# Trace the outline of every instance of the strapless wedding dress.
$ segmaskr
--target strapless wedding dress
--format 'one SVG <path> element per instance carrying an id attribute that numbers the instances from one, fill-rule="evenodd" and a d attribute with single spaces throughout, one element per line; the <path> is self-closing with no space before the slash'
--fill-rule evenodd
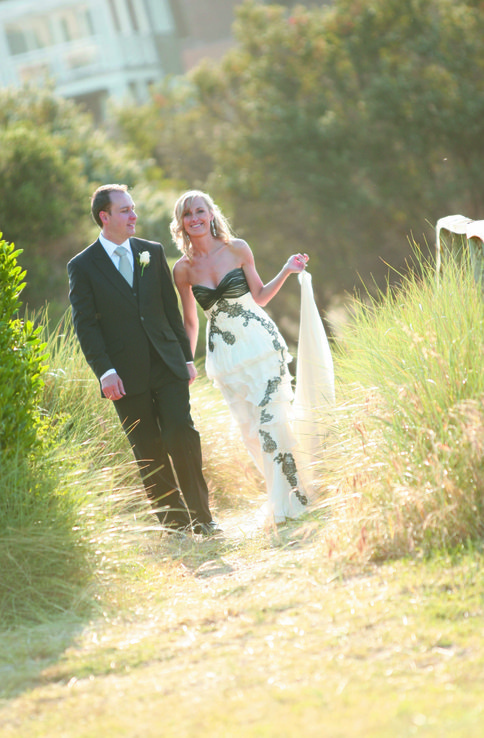
<path id="1" fill-rule="evenodd" d="M 266 480 L 269 512 L 277 524 L 296 517 L 307 509 L 308 501 L 296 464 L 294 453 L 296 442 L 291 422 L 293 393 L 288 365 L 291 358 L 287 346 L 276 325 L 252 297 L 242 268 L 237 268 L 227 273 L 216 288 L 194 285 L 193 294 L 207 316 L 206 341 L 206 374 L 220 390 L 240 428 L 245 445 Z"/>

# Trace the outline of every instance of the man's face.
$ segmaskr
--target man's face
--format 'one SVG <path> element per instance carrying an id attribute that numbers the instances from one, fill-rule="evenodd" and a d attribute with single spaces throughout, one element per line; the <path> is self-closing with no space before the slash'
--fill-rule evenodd
<path id="1" fill-rule="evenodd" d="M 137 218 L 135 211 L 135 205 L 129 193 L 122 191 L 114 191 L 110 193 L 111 207 L 111 212 L 101 211 L 100 215 L 103 225 L 103 235 L 109 240 L 115 243 L 120 244 L 133 235 L 134 235 Z"/>

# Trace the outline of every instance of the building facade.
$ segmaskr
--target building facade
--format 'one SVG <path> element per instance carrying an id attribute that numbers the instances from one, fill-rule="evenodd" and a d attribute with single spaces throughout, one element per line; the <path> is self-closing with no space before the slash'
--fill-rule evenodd
<path id="1" fill-rule="evenodd" d="M 237 7 L 241 5 L 244 0 L 174 0 L 173 5 L 178 18 L 182 37 L 182 58 L 184 69 L 187 71 L 195 66 L 204 59 L 220 60 L 224 55 L 234 44 L 234 39 L 232 33 L 232 26 L 236 15 Z"/>
<path id="2" fill-rule="evenodd" d="M 110 97 L 120 102 L 142 103 L 148 99 L 150 87 L 168 74 L 183 73 L 180 32 L 172 0 L 41 0 L 1 0 L 0 6 L 0 83 L 2 87 L 29 84 L 39 86 L 50 80 L 58 94 L 83 104 L 99 118 L 104 117 L 107 101 Z"/>
<path id="3" fill-rule="evenodd" d="M 218 61 L 233 45 L 232 25 L 242 0 L 0 0 L 0 87 L 20 86 L 27 83 L 38 86 L 50 81 L 57 93 L 85 105 L 99 119 L 105 118 L 108 98 L 121 102 L 144 103 L 149 97 L 149 89 L 166 75 L 183 74 L 207 57 Z M 326 5 L 332 0 L 320 1 L 308 5 Z M 268 0 L 257 0 L 262 4 Z"/>

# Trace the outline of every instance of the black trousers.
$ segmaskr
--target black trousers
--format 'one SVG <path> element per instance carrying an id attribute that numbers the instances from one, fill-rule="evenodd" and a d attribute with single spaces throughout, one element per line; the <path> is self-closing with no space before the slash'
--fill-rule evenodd
<path id="1" fill-rule="evenodd" d="M 202 458 L 200 438 L 191 418 L 188 381 L 180 379 L 156 356 L 152 361 L 151 380 L 151 389 L 141 394 L 123 397 L 114 404 L 137 461 L 145 489 L 159 519 L 162 524 L 187 524 L 191 522 L 210 522 L 212 518 L 209 507 L 209 494 L 202 470 Z"/>

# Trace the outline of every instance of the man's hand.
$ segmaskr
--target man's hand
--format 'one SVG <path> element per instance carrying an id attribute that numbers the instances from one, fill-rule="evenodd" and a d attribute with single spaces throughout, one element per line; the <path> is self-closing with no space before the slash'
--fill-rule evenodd
<path id="1" fill-rule="evenodd" d="M 102 391 L 105 397 L 110 400 L 115 401 L 120 399 L 126 394 L 122 380 L 117 373 L 111 373 L 101 381 Z"/>
<path id="2" fill-rule="evenodd" d="M 196 368 L 194 363 L 187 363 L 187 367 L 189 374 L 189 385 L 191 385 L 195 380 L 198 375 Z"/>

